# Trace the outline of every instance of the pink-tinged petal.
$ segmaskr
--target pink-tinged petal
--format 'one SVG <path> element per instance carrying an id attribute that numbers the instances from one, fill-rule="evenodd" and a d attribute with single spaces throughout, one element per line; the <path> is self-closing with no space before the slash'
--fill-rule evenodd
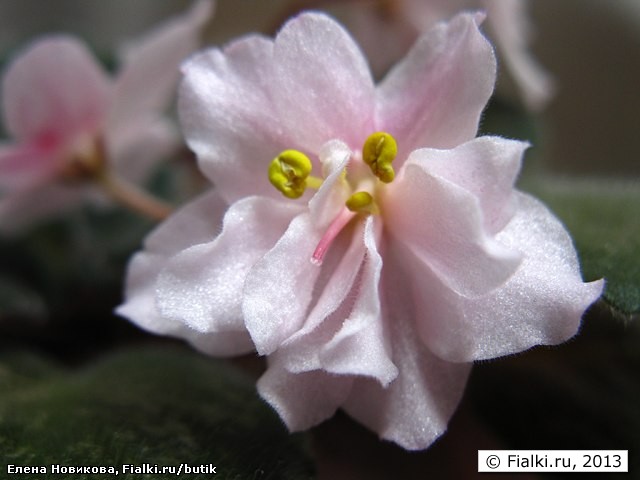
<path id="1" fill-rule="evenodd" d="M 273 45 L 271 41 L 258 36 L 249 36 L 231 44 L 222 51 L 213 49 L 193 57 L 183 66 L 184 78 L 180 88 L 178 105 L 180 120 L 188 145 L 197 155 L 201 169 L 215 184 L 229 204 L 246 196 L 259 195 L 281 198 L 281 194 L 269 183 L 267 172 L 270 161 L 287 148 L 296 148 L 295 144 L 284 139 L 275 110 L 270 98 L 269 89 L 274 80 L 271 71 Z"/>
<path id="2" fill-rule="evenodd" d="M 326 228 L 344 206 L 349 194 L 349 189 L 345 186 L 341 177 L 346 169 L 352 154 L 351 150 L 342 141 L 332 140 L 323 145 L 320 150 L 319 157 L 322 164 L 323 175 L 325 179 L 322 186 L 319 190 L 309 201 L 309 212 L 316 223 L 322 228 Z"/>
<path id="3" fill-rule="evenodd" d="M 397 285 L 407 283 L 404 273 L 386 263 L 382 288 L 385 294 L 384 314 L 390 327 L 389 335 L 393 354 L 393 360 L 399 371 L 398 377 L 385 388 L 373 379 L 359 378 L 354 382 L 350 396 L 342 408 L 352 417 L 377 433 L 381 438 L 393 441 L 408 450 L 425 449 L 443 433 L 461 398 L 472 364 L 456 364 L 443 361 L 431 353 L 421 344 L 413 327 L 413 320 L 419 313 L 407 289 L 397 289 Z"/>
<path id="4" fill-rule="evenodd" d="M 527 107 L 533 110 L 540 110 L 547 104 L 554 92 L 554 83 L 552 78 L 535 60 L 529 48 L 529 43 L 531 30 L 526 9 L 527 5 L 524 0 L 482 0 L 488 12 L 487 22 L 490 32 L 503 59 L 508 72 L 514 79 Z"/>
<path id="5" fill-rule="evenodd" d="M 160 161 L 170 159 L 182 144 L 181 139 L 174 124 L 162 117 L 158 116 L 152 118 L 143 119 L 116 135 L 111 135 L 106 138 L 107 147 L 114 170 L 120 176 L 140 184 L 147 180 L 154 169 Z"/>
<path id="6" fill-rule="evenodd" d="M 37 141 L 44 137 L 58 141 L 67 141 L 83 133 L 90 134 L 100 127 L 104 120 L 111 92 L 111 87 L 105 74 L 84 45 L 74 38 L 60 35 L 45 37 L 30 46 L 13 61 L 5 75 L 2 96 L 4 103 L 5 124 L 12 135 L 19 141 Z"/>
<path id="7" fill-rule="evenodd" d="M 191 245 L 209 241 L 218 234 L 226 204 L 215 191 L 201 196 L 171 216 L 151 233 L 145 241 L 145 249 L 134 256 L 128 268 L 125 290 L 125 301 L 115 311 L 120 315 L 127 318 L 140 327 L 153 333 L 167 335 L 187 340 L 203 352 L 220 356 L 235 355 L 251 351 L 253 347 L 250 336 L 243 330 L 209 333 L 198 332 L 182 322 L 176 321 L 161 315 L 157 305 L 156 291 L 158 278 L 172 256 Z"/>
<path id="8" fill-rule="evenodd" d="M 290 431 L 301 431 L 316 425 L 331 417 L 348 396 L 353 382 L 353 377 L 334 375 L 319 370 L 295 374 L 286 370 L 282 364 L 279 354 L 270 357 L 269 368 L 259 380 L 257 386 L 260 394 L 278 413 Z"/>
<path id="9" fill-rule="evenodd" d="M 249 197 L 231 205 L 224 217 L 222 232 L 210 241 L 187 248 L 170 259 L 159 276 L 156 285 L 156 299 L 159 311 L 165 317 L 200 332 L 243 330 L 244 326 L 241 308 L 245 279 L 252 266 L 275 245 L 286 229 L 291 220 L 302 208 L 291 202 L 273 200 L 262 197 Z"/>
<path id="10" fill-rule="evenodd" d="M 422 35 L 408 54 L 387 76 L 377 89 L 376 129 L 389 132 L 398 139 L 398 167 L 412 150 L 420 147 L 451 148 L 475 137 L 480 115 L 493 91 L 496 73 L 496 63 L 493 48 L 477 28 L 483 15 L 465 13 L 457 16 L 448 23 L 439 23 L 426 33 Z"/>
<path id="11" fill-rule="evenodd" d="M 171 20 L 155 29 L 133 44 L 126 46 L 125 59 L 115 82 L 114 98 L 110 114 L 110 123 L 112 128 L 116 130 L 126 129 L 129 125 L 150 114 L 157 113 L 168 107 L 176 92 L 176 87 L 180 74 L 179 67 L 181 62 L 198 47 L 201 30 L 212 14 L 214 3 L 206 0 L 201 0 L 194 3 L 191 9 L 184 14 Z"/>
<path id="12" fill-rule="evenodd" d="M 312 263 L 312 257 L 324 233 L 332 219 L 330 214 L 338 215 L 336 197 L 340 197 L 343 188 L 339 167 L 327 177 L 319 190 L 309 203 L 309 210 L 294 218 L 289 227 L 277 244 L 258 262 L 254 265 L 247 276 L 244 293 L 243 310 L 246 326 L 254 341 L 258 352 L 262 355 L 274 352 L 282 342 L 301 328 L 305 321 L 308 307 L 312 299 L 315 284 L 324 268 Z M 347 248 L 341 244 L 338 238 L 330 248 L 330 253 L 334 254 L 344 252 Z"/>
<path id="13" fill-rule="evenodd" d="M 193 330 L 186 325 L 166 318 L 159 314 L 156 307 L 155 286 L 154 279 L 158 277 L 166 261 L 166 256 L 145 251 L 135 255 L 129 264 L 126 289 L 127 293 L 127 300 L 115 311 L 120 315 L 127 318 L 143 329 L 152 333 L 170 336 L 187 340 L 203 352 L 218 356 L 230 356 L 250 352 L 253 348 L 251 340 L 246 331 L 235 331 L 204 333 Z"/>
<path id="14" fill-rule="evenodd" d="M 453 149 L 440 152 L 429 159 L 425 167 L 432 174 L 447 180 L 463 188 L 478 199 L 483 215 L 485 228 L 492 234 L 502 229 L 515 213 L 516 205 L 513 186 L 520 169 L 524 151 L 529 145 L 523 142 L 495 137 L 479 137 Z"/>
<path id="15" fill-rule="evenodd" d="M 246 326 L 256 346 L 258 353 L 262 355 L 270 354 L 277 350 L 281 343 L 298 330 L 304 323 L 308 306 L 311 302 L 314 286 L 322 269 L 311 263 L 311 257 L 322 234 L 315 227 L 308 213 L 304 213 L 294 219 L 285 233 L 272 250 L 253 266 L 247 275 L 242 308 Z"/>
<path id="16" fill-rule="evenodd" d="M 564 342 L 577 333 L 584 310 L 601 296 L 603 281 L 582 283 L 577 256 L 570 237 L 562 225 L 543 204 L 527 195 L 520 193 L 518 212 L 497 238 L 508 247 L 516 247 L 527 253 L 520 268 L 502 287 L 482 297 L 471 299 L 457 295 L 440 282 L 429 270 L 422 267 L 410 256 L 404 258 L 414 286 L 414 298 L 420 314 L 417 318 L 420 337 L 434 353 L 446 360 L 460 362 L 487 359 L 522 351 L 537 345 L 551 345 Z"/>
<path id="17" fill-rule="evenodd" d="M 346 31 L 328 16 L 317 13 L 305 13 L 291 20 L 284 26 L 275 39 L 274 56 L 275 77 L 271 89 L 284 129 L 299 141 L 302 147 L 316 153 L 324 143 L 331 139 L 342 139 L 352 148 L 360 148 L 365 139 L 373 130 L 375 88 L 367 63 L 358 47 Z"/>
<path id="18" fill-rule="evenodd" d="M 437 162 L 441 155 L 450 156 L 451 152 L 428 149 L 414 151 L 387 192 L 384 199 L 385 225 L 395 239 L 413 252 L 420 261 L 430 266 L 448 287 L 464 296 L 474 296 L 483 295 L 503 284 L 517 270 L 522 258 L 518 250 L 507 247 L 494 239 L 484 227 L 484 218 L 479 199 L 462 187 L 430 171 L 430 162 Z"/>
<path id="19" fill-rule="evenodd" d="M 160 254 L 168 258 L 194 245 L 209 242 L 215 238 L 220 232 L 224 215 L 228 206 L 217 190 L 212 190 L 198 197 L 170 216 L 147 236 L 144 242 L 144 250 Z"/>
<path id="20" fill-rule="evenodd" d="M 287 339 L 279 348 L 282 363 L 292 373 L 321 369 L 320 355 L 324 345 L 333 338 L 353 309 L 353 290 L 358 281 L 358 276 L 364 259 L 365 249 L 363 241 L 363 224 L 354 229 L 345 229 L 345 233 L 338 238 L 324 261 L 321 274 L 316 285 L 317 297 L 302 327 Z M 344 242 L 351 242 L 347 246 L 343 247 Z"/>
<path id="21" fill-rule="evenodd" d="M 35 143 L 24 143 L 26 144 L 0 145 L 0 191 L 13 191 L 24 188 L 28 185 L 44 181 L 55 176 L 59 168 L 58 155 L 57 149 Z"/>
<path id="22" fill-rule="evenodd" d="M 374 221 L 373 217 L 369 216 L 364 227 L 364 241 L 366 249 L 366 259 L 363 265 L 362 275 L 357 289 L 355 303 L 351 313 L 335 336 L 321 348 L 320 361 L 324 370 L 331 373 L 365 376 L 377 379 L 385 387 L 398 376 L 398 370 L 391 359 L 391 348 L 388 339 L 388 326 L 383 323 L 380 299 L 380 278 L 382 267 L 382 262 L 375 239 L 379 236 L 381 224 Z M 377 232 L 374 224 L 378 225 Z"/>

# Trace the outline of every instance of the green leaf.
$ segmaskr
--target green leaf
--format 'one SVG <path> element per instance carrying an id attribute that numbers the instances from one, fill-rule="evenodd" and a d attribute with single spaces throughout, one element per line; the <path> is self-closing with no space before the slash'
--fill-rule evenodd
<path id="1" fill-rule="evenodd" d="M 525 188 L 546 202 L 565 224 L 572 235 L 580 256 L 584 280 L 606 278 L 605 300 L 616 309 L 627 314 L 640 313 L 640 184 L 632 182 L 617 182 L 540 178 L 528 180 Z"/>
<path id="2" fill-rule="evenodd" d="M 258 398 L 253 379 L 224 363 L 189 351 L 156 348 L 120 353 L 78 372 L 68 372 L 48 367 L 37 361 L 25 362 L 25 355 L 5 355 L 0 370 L 0 384 L 6 387 L 0 400 L 0 449 L 5 465 L 109 465 L 120 469 L 119 479 L 176 478 L 168 475 L 125 475 L 123 464 L 168 466 L 189 465 L 216 465 L 216 479 L 308 479 L 313 477 L 312 468 L 300 435 L 290 435 L 270 407 Z M 190 474 L 189 480 L 215 478 L 210 474 Z M 98 477 L 89 473 L 72 476 L 79 480 Z"/>

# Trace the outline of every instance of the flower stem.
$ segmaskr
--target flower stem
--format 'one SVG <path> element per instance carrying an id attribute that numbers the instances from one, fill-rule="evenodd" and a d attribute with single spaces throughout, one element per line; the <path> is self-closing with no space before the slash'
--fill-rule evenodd
<path id="1" fill-rule="evenodd" d="M 110 197 L 122 205 L 132 210 L 150 218 L 159 221 L 163 220 L 169 216 L 173 210 L 171 206 L 129 182 L 108 172 L 105 172 L 96 178 L 97 182 Z"/>

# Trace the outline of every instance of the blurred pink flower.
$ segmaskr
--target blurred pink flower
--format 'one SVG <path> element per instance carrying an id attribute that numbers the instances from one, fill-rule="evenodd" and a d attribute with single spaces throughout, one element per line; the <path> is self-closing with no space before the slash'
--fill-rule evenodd
<path id="1" fill-rule="evenodd" d="M 372 3 L 348 0 L 353 4 L 347 12 L 348 24 L 370 59 L 374 72 L 384 72 L 408 51 L 412 44 L 421 32 L 428 30 L 436 22 L 444 20 L 465 9 L 483 9 L 487 12 L 486 31 L 497 47 L 500 60 L 504 61 L 504 72 L 508 74 L 516 89 L 527 107 L 533 110 L 539 110 L 545 106 L 553 94 L 553 82 L 550 76 L 537 62 L 529 48 L 531 33 L 526 0 L 378 0 Z"/>
<path id="2" fill-rule="evenodd" d="M 583 284 L 571 239 L 557 219 L 537 200 L 513 188 L 526 143 L 494 137 L 475 138 L 481 111 L 492 93 L 496 67 L 492 48 L 478 29 L 481 14 L 462 14 L 429 30 L 381 83 L 375 87 L 365 59 L 344 29 L 323 14 L 304 14 L 288 22 L 273 41 L 260 36 L 245 37 L 220 50 L 209 50 L 187 61 L 179 98 L 180 119 L 190 147 L 197 153 L 201 168 L 217 187 L 176 213 L 152 233 L 130 263 L 125 301 L 117 311 L 148 331 L 186 338 L 202 351 L 221 357 L 256 351 L 268 357 L 268 369 L 258 382 L 259 393 L 274 407 L 291 430 L 304 430 L 325 420 L 340 408 L 381 436 L 409 449 L 425 449 L 443 432 L 462 395 L 472 362 L 522 351 L 537 344 L 557 344 L 576 334 L 583 312 L 601 294 L 602 282 Z"/>
<path id="3" fill-rule="evenodd" d="M 101 192 L 88 181 L 108 168 L 123 177 L 136 181 L 143 181 L 156 161 L 169 155 L 181 143 L 175 127 L 163 113 L 174 96 L 179 74 L 179 63 L 197 48 L 200 30 L 211 14 L 213 3 L 200 0 L 185 14 L 162 25 L 125 49 L 122 64 L 115 78 L 110 78 L 81 41 L 66 35 L 50 35 L 37 40 L 16 57 L 5 72 L 2 88 L 4 123 L 15 143 L 0 144 L 0 228 L 7 230 L 15 229 L 87 199 L 102 200 Z"/>

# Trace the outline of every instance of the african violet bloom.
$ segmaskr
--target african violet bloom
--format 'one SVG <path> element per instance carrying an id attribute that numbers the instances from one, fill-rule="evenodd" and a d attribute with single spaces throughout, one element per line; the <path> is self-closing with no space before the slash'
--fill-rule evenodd
<path id="1" fill-rule="evenodd" d="M 375 86 L 363 56 L 345 30 L 323 14 L 306 13 L 288 22 L 273 41 L 259 36 L 244 37 L 221 50 L 209 50 L 186 62 L 179 100 L 180 117 L 188 142 L 197 154 L 203 171 L 215 184 L 215 189 L 178 211 L 147 238 L 145 248 L 132 259 L 121 313 L 149 331 L 186 338 L 202 351 L 219 357 L 255 351 L 268 357 L 268 369 L 257 384 L 261 396 L 274 407 L 291 430 L 306 429 L 328 418 L 339 408 L 378 433 L 408 449 L 426 448 L 443 432 L 463 392 L 472 362 L 520 351 L 538 344 L 556 344 L 576 334 L 584 310 L 600 295 L 602 283 L 582 284 L 573 244 L 564 228 L 541 203 L 513 187 L 526 143 L 492 137 L 474 138 L 482 109 L 492 92 L 496 67 L 492 48 L 478 30 L 481 14 L 462 14 L 426 33 L 381 84 Z"/>
<path id="2" fill-rule="evenodd" d="M 529 48 L 530 28 L 526 0 L 379 0 L 377 6 L 363 5 L 357 1 L 353 2 L 353 8 L 349 10 L 349 22 L 353 29 L 354 34 L 370 57 L 374 71 L 384 71 L 406 52 L 421 32 L 428 30 L 434 23 L 451 17 L 462 9 L 483 9 L 488 13 L 486 30 L 495 43 L 500 57 L 504 62 L 504 70 L 510 77 L 527 107 L 535 110 L 544 107 L 553 93 L 552 80 L 546 71 L 538 64 Z"/>
<path id="3" fill-rule="evenodd" d="M 200 1 L 188 12 L 153 31 L 125 50 L 123 64 L 114 79 L 110 78 L 81 41 L 66 35 L 50 35 L 37 40 L 13 60 L 4 76 L 2 95 L 5 125 L 16 143 L 0 145 L 0 223 L 4 229 L 13 229 L 43 216 L 77 204 L 84 199 L 101 199 L 97 188 L 85 180 L 105 180 L 107 170 L 134 181 L 143 181 L 157 160 L 167 156 L 181 143 L 175 128 L 162 113 L 174 96 L 179 76 L 179 63 L 197 47 L 200 30 L 209 17 L 213 4 L 207 1 Z"/>

